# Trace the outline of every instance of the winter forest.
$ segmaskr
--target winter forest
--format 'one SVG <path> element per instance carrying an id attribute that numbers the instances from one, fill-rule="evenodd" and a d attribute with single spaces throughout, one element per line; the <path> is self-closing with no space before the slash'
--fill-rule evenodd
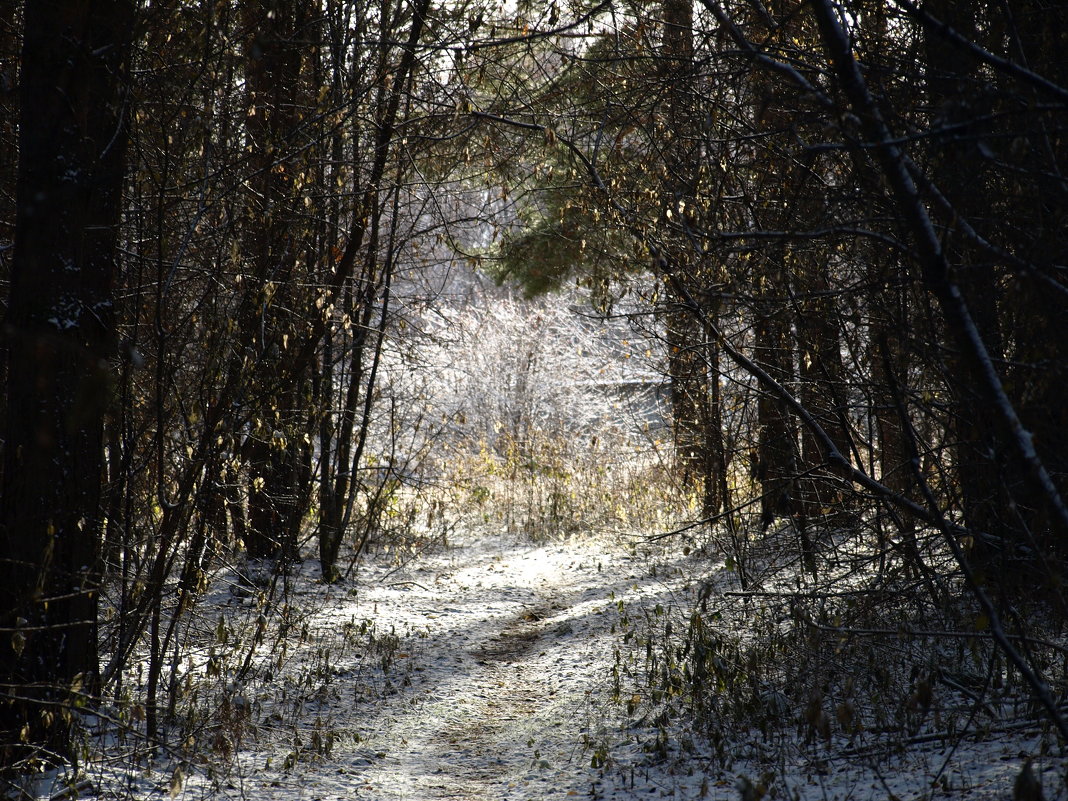
<path id="1" fill-rule="evenodd" d="M 0 0 L 0 376 L 0 797 L 15 799 L 742 799 L 1068 799 L 1068 57 L 1068 7 L 1059 0 L 68 0 Z"/>

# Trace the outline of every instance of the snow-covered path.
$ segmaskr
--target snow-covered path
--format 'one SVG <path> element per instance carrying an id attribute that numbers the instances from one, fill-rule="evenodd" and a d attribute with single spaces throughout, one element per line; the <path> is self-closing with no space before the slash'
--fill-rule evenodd
<path id="1" fill-rule="evenodd" d="M 744 760 L 745 732 L 739 732 L 739 757 L 724 769 L 698 745 L 692 750 L 676 748 L 682 738 L 697 737 L 673 723 L 631 719 L 642 717 L 641 644 L 624 636 L 623 619 L 630 617 L 632 634 L 667 608 L 688 609 L 696 587 L 719 567 L 708 556 L 634 553 L 620 543 L 575 540 L 540 545 L 491 537 L 470 539 L 410 560 L 400 569 L 389 558 L 368 559 L 355 583 L 324 587 L 307 574 L 294 584 L 294 603 L 306 611 L 307 633 L 281 673 L 265 666 L 256 698 L 258 726 L 250 728 L 227 776 L 205 782 L 204 773 L 185 782 L 181 798 L 271 801 L 441 801 L 536 801 L 577 798 L 619 801 L 641 798 L 738 800 L 740 776 L 760 776 L 764 768 Z M 769 800 L 861 799 L 1006 796 L 1024 756 L 1042 753 L 1036 733 L 1024 732 L 977 742 L 960 740 L 948 751 L 938 741 L 878 759 L 845 759 L 787 738 Z M 656 762 L 642 751 L 661 724 L 674 758 Z M 1042 761 L 1043 781 L 1048 788 L 1058 783 L 1056 761 Z M 946 776 L 935 794 L 931 788 L 935 776 Z"/>
<path id="2" fill-rule="evenodd" d="M 483 543 L 459 547 L 423 563 L 404 586 L 413 612 L 424 614 L 427 635 L 414 659 L 428 659 L 423 671 L 415 664 L 413 690 L 383 707 L 368 725 L 367 747 L 358 751 L 352 773 L 359 778 L 360 796 L 385 799 L 549 799 L 588 794 L 598 773 L 590 769 L 591 755 L 581 748 L 582 736 L 598 726 L 601 698 L 612 659 L 611 627 L 617 613 L 611 597 L 637 591 L 637 575 L 626 570 L 626 555 L 589 546 L 494 546 Z M 392 622 L 411 624 L 410 615 L 395 607 L 406 619 Z M 378 598 L 379 626 L 384 607 Z"/>

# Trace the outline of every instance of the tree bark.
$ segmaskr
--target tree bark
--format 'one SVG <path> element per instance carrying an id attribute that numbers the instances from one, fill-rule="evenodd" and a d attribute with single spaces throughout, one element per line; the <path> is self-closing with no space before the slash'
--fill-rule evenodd
<path id="1" fill-rule="evenodd" d="M 281 378 L 291 339 L 295 344 L 298 334 L 294 283 L 304 226 L 298 210 L 299 188 L 295 183 L 299 169 L 296 138 L 299 117 L 297 109 L 302 95 L 302 38 L 308 34 L 305 4 L 288 0 L 259 0 L 245 5 L 244 17 L 249 36 L 245 46 L 247 94 L 245 126 L 251 148 L 254 173 L 251 182 L 247 242 L 255 289 L 261 294 L 258 303 L 248 308 L 252 315 L 243 324 L 256 331 L 254 348 L 258 351 L 253 380 L 259 407 L 246 449 L 250 482 L 246 549 L 251 557 L 288 558 L 296 557 L 296 531 L 303 512 L 298 501 L 307 494 L 307 488 L 300 485 L 299 426 L 294 425 L 296 392 L 294 387 L 302 382 L 301 375 L 288 376 L 288 387 Z"/>
<path id="2" fill-rule="evenodd" d="M 675 297 L 665 315 L 668 373 L 672 406 L 673 436 L 677 460 L 684 479 L 699 488 L 706 518 L 718 513 L 724 501 L 725 461 L 722 444 L 722 424 L 718 393 L 718 375 L 709 368 L 718 362 L 718 345 L 707 337 L 703 324 Z M 693 0 L 665 0 L 662 6 L 663 28 L 662 66 L 668 123 L 663 146 L 666 176 L 662 189 L 663 227 L 674 230 L 681 240 L 674 263 L 692 286 L 705 281 L 708 267 L 701 256 L 695 256 L 689 235 L 700 226 L 696 201 L 700 129 L 694 104 L 693 23 Z M 709 307 L 706 313 L 715 318 L 715 309 Z"/>
<path id="3" fill-rule="evenodd" d="M 758 399 L 758 432 L 753 474 L 761 486 L 761 528 L 767 528 L 777 517 L 793 517 L 797 511 L 798 435 L 796 424 L 789 410 L 779 397 L 762 390 Z M 795 382 L 793 363 L 794 345 L 785 306 L 780 299 L 772 295 L 756 309 L 754 361 L 782 384 L 789 385 Z M 787 278 L 780 276 L 768 282 L 779 286 Z"/>
<path id="4" fill-rule="evenodd" d="M 0 762 L 10 770 L 31 767 L 31 761 L 57 762 L 71 756 L 72 709 L 96 690 L 98 667 L 96 647 L 104 417 L 112 393 L 112 376 L 108 361 L 117 350 L 112 320 L 112 283 L 117 261 L 117 238 L 126 147 L 125 90 L 134 8 L 128 0 L 46 0 L 27 4 L 20 90 L 20 125 L 16 228 L 11 290 L 4 331 L 9 350 L 0 529 L 0 690 L 1 698 Z"/>
<path id="5" fill-rule="evenodd" d="M 986 202 L 981 158 L 975 150 L 976 140 L 968 128 L 972 118 L 982 113 L 970 104 L 977 102 L 975 61 L 960 56 L 936 31 L 926 29 L 924 45 L 930 126 L 936 133 L 932 140 L 931 174 L 943 194 L 953 203 L 954 211 L 937 220 L 943 231 L 943 248 L 954 264 L 960 289 L 993 360 L 1004 360 L 998 310 L 998 287 L 994 265 L 958 234 L 957 217 L 973 221 Z M 950 428 L 955 446 L 954 463 L 964 516 L 969 525 L 984 532 L 1003 532 L 1017 527 L 1008 511 L 1012 508 L 1000 465 L 996 416 L 983 396 L 972 388 L 967 360 L 961 355 L 949 360 L 956 400 Z M 972 41 L 976 38 L 977 3 L 936 0 L 927 4 L 930 11 Z M 975 555 L 988 562 L 994 553 L 981 554 L 982 545 Z"/>

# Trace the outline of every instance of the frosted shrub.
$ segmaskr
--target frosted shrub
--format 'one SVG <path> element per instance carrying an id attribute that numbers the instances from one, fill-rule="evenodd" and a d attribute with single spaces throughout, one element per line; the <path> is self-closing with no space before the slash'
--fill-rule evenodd
<path id="1" fill-rule="evenodd" d="M 585 529 L 630 527 L 653 523 L 662 501 L 657 484 L 648 480 L 659 459 L 660 411 L 656 393 L 660 377 L 639 359 L 623 359 L 621 351 L 640 350 L 631 344 L 632 333 L 624 326 L 610 327 L 576 313 L 568 304 L 577 299 L 558 297 L 528 302 L 505 295 L 441 313 L 418 347 L 418 380 L 409 369 L 405 381 L 417 380 L 428 411 L 418 428 L 435 440 L 429 473 L 442 486 L 454 487 L 450 504 L 468 522 L 504 523 L 508 530 L 536 538 L 563 536 Z"/>

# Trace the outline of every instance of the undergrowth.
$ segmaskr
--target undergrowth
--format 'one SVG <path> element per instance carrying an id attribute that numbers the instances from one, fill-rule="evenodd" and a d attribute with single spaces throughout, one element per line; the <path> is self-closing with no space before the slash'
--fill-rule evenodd
<path id="1" fill-rule="evenodd" d="M 693 510 L 696 500 L 674 483 L 655 449 L 620 458 L 616 445 L 593 438 L 572 439 L 562 436 L 533 436 L 524 442 L 501 436 L 492 447 L 481 441 L 443 465 L 444 485 L 453 488 L 448 495 L 450 506 L 467 528 L 504 527 L 510 533 L 537 543 L 579 534 L 660 530 L 672 524 L 680 515 Z"/>
<path id="2" fill-rule="evenodd" d="M 179 637 L 181 648 L 170 665 L 168 707 L 156 710 L 157 731 L 147 730 L 148 711 L 139 699 L 144 698 L 143 673 L 134 667 L 124 675 L 114 707 L 86 722 L 82 759 L 74 781 L 84 793 L 98 790 L 98 797 L 137 799 L 155 791 L 175 796 L 193 777 L 208 795 L 235 788 L 252 772 L 265 769 L 286 773 L 306 764 L 330 759 L 339 743 L 358 744 L 363 736 L 358 728 L 335 718 L 335 710 L 346 710 L 398 691 L 411 683 L 412 661 L 401 645 L 419 640 L 419 631 L 385 629 L 373 617 L 339 619 L 327 613 L 332 593 L 357 593 L 354 584 L 327 586 L 314 581 L 312 559 L 286 567 L 248 562 L 239 569 L 220 567 L 210 584 L 209 597 L 218 618 L 186 616 Z M 278 569 L 292 572 L 283 579 Z"/>
<path id="3" fill-rule="evenodd" d="M 914 551 L 888 551 L 872 529 L 809 528 L 818 550 L 815 574 L 798 557 L 797 532 L 786 522 L 763 535 L 744 539 L 748 574 L 741 578 L 736 561 L 723 558 L 739 541 L 725 530 L 712 533 L 704 554 L 688 563 L 694 573 L 686 595 L 643 606 L 617 605 L 619 643 L 609 679 L 613 694 L 650 760 L 710 758 L 724 771 L 743 765 L 758 772 L 772 797 L 773 776 L 783 774 L 788 764 L 806 764 L 817 773 L 835 759 L 886 760 L 921 745 L 938 743 L 950 754 L 962 742 L 1029 728 L 1042 735 L 1038 756 L 1065 748 L 1032 699 L 1029 685 L 995 645 L 987 620 L 977 607 L 938 536 L 919 533 Z M 1034 620 L 1057 619 L 1039 609 L 1016 610 L 1017 618 L 1029 620 L 1030 630 L 1012 632 L 1033 666 L 1050 680 L 1055 696 L 1063 700 L 1068 692 L 1068 652 L 1059 639 L 1063 633 L 1034 627 Z"/>

